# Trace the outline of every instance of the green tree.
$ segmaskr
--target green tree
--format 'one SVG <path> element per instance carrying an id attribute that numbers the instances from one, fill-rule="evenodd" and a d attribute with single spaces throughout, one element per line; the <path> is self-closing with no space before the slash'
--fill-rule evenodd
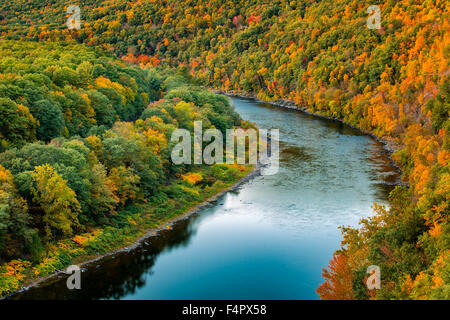
<path id="1" fill-rule="evenodd" d="M 77 199 L 74 191 L 67 186 L 67 181 L 62 178 L 49 164 L 36 167 L 33 173 L 33 178 L 34 184 L 32 188 L 32 192 L 34 197 L 34 201 L 38 204 L 44 213 L 42 217 L 42 221 L 47 242 L 54 238 L 58 232 L 64 235 L 68 235 L 72 234 L 73 228 L 78 225 L 78 214 L 80 211 L 80 205 Z"/>
<path id="2" fill-rule="evenodd" d="M 30 113 L 28 109 L 24 106 L 18 106 L 15 102 L 8 98 L 0 98 L 0 151 L 3 151 L 2 145 L 6 145 L 10 144 L 11 146 L 20 147 L 26 142 L 31 142 L 36 139 L 36 130 L 37 124 L 35 118 Z"/>
<path id="3" fill-rule="evenodd" d="M 37 132 L 39 140 L 49 141 L 54 138 L 60 135 L 62 131 L 65 121 L 62 113 L 60 108 L 56 105 L 48 100 L 44 100 L 37 101 L 33 108 L 34 113 L 37 117 L 39 121 L 39 127 Z"/>

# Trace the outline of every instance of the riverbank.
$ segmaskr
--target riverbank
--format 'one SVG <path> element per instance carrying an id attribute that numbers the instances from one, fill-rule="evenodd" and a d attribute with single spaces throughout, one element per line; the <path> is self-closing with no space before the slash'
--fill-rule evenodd
<path id="1" fill-rule="evenodd" d="M 202 210 L 212 205 L 228 192 L 236 190 L 243 184 L 254 178 L 260 174 L 263 165 L 260 161 L 257 165 L 244 167 L 247 168 L 238 179 L 222 188 L 212 195 L 206 195 L 202 201 L 190 207 L 179 214 L 174 215 L 152 228 L 145 230 L 145 232 L 138 233 L 136 237 L 129 243 L 119 246 L 113 250 L 103 254 L 92 256 L 80 256 L 70 264 L 79 266 L 83 270 L 91 267 L 95 264 L 108 257 L 114 256 L 120 253 L 129 252 L 139 247 L 153 237 L 157 237 L 162 230 L 170 229 L 178 222 L 188 219 Z M 65 270 L 58 270 L 48 275 L 30 279 L 16 291 L 0 297 L 0 300 L 13 298 L 14 296 L 31 288 L 37 287 L 58 277 L 66 274 Z"/>
<path id="2" fill-rule="evenodd" d="M 129 252 L 137 248 L 147 241 L 149 238 L 158 236 L 159 232 L 170 228 L 178 222 L 184 220 L 197 213 L 201 210 L 211 205 L 227 192 L 237 189 L 244 183 L 258 175 L 260 172 L 260 167 L 259 165 L 248 172 L 248 174 L 233 184 L 221 190 L 215 194 L 180 214 L 172 217 L 162 223 L 156 227 L 146 230 L 146 232 L 137 236 L 133 242 L 106 253 L 93 257 L 86 257 L 86 259 L 81 258 L 73 263 L 78 265 L 83 268 L 90 268 L 93 264 L 97 263 L 103 259 L 109 257 L 125 252 Z M 264 103 L 269 103 L 276 106 L 304 112 L 321 118 L 337 121 L 344 123 L 346 122 L 328 118 L 297 108 L 291 101 L 271 102 L 266 102 L 250 97 L 232 94 L 226 94 L 229 96 L 235 96 L 240 98 L 251 99 L 257 102 Z M 50 275 L 38 278 L 7 297 L 12 297 L 16 294 L 27 290 L 33 287 L 37 287 L 59 276 L 63 276 L 65 272 L 59 269 L 58 271 Z M 372 134 L 369 134 L 352 126 L 349 126 L 358 130 L 375 138 Z M 377 139 L 378 141 L 383 142 Z"/>
<path id="3" fill-rule="evenodd" d="M 310 111 L 306 108 L 297 106 L 295 102 L 291 100 L 284 99 L 280 99 L 276 101 L 266 101 L 259 99 L 256 95 L 252 94 L 240 93 L 234 93 L 226 92 L 212 88 L 208 88 L 217 94 L 221 94 L 229 97 L 233 97 L 255 101 L 255 102 L 269 104 L 278 107 L 298 111 L 322 119 L 334 121 L 341 123 L 354 129 L 362 133 L 371 137 L 381 144 L 384 150 L 387 154 L 389 160 L 392 166 L 397 170 L 400 175 L 400 180 L 397 184 L 402 186 L 409 187 L 409 185 L 401 180 L 403 176 L 403 172 L 400 166 L 396 163 L 392 157 L 392 154 L 396 152 L 400 147 L 393 142 L 380 138 L 370 131 L 364 130 L 349 123 L 341 119 L 326 116 L 315 113 Z"/>

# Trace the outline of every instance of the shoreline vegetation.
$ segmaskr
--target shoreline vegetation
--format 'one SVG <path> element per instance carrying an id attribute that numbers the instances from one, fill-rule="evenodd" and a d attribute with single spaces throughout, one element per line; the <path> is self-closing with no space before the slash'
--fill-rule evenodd
<path id="1" fill-rule="evenodd" d="M 158 232 L 165 229 L 168 229 L 176 223 L 185 219 L 189 219 L 193 215 L 197 214 L 205 208 L 211 205 L 228 192 L 236 190 L 243 184 L 260 174 L 261 162 L 259 162 L 255 167 L 247 166 L 243 176 L 239 177 L 238 180 L 218 191 L 214 194 L 207 195 L 200 203 L 194 204 L 189 208 L 179 214 L 161 221 L 160 225 L 147 230 L 143 235 L 137 235 L 135 239 L 128 243 L 99 256 L 91 257 L 88 256 L 79 258 L 79 262 L 76 261 L 72 262 L 82 268 L 87 268 L 92 264 L 98 262 L 107 257 L 115 255 L 122 252 L 128 252 L 138 247 L 149 238 L 158 236 Z M 294 101 L 289 100 L 267 101 L 262 100 L 251 94 L 225 92 L 208 87 L 207 89 L 217 94 L 245 99 L 260 103 L 270 104 L 277 107 L 290 109 L 310 115 L 320 119 L 339 122 L 358 131 L 362 134 L 369 136 L 381 144 L 388 154 L 388 158 L 392 165 L 399 171 L 401 180 L 402 170 L 390 156 L 398 149 L 387 141 L 379 138 L 373 133 L 354 126 L 340 119 L 328 117 L 309 111 L 305 108 L 299 108 Z M 37 287 L 52 279 L 61 275 L 65 274 L 65 270 L 57 270 L 56 272 L 46 276 L 31 280 L 16 291 L 4 296 L 0 296 L 0 299 L 7 299 L 12 298 L 16 295 L 33 287 Z M 396 185 L 409 186 L 397 180 Z"/>
<path id="2" fill-rule="evenodd" d="M 399 150 L 399 146 L 390 141 L 384 139 L 377 136 L 375 133 L 362 129 L 347 122 L 342 119 L 325 116 L 314 112 L 310 111 L 305 107 L 298 106 L 293 100 L 281 99 L 276 101 L 264 100 L 259 99 L 256 95 L 248 94 L 240 92 L 241 93 L 236 93 L 223 91 L 213 88 L 207 88 L 218 94 L 222 94 L 227 96 L 250 100 L 258 103 L 269 104 L 274 106 L 304 113 L 320 119 L 338 122 L 351 128 L 356 130 L 362 134 L 366 135 L 372 138 L 382 145 L 384 151 L 387 153 L 389 161 L 394 168 L 398 171 L 400 180 L 395 183 L 395 185 L 409 187 L 408 183 L 402 181 L 403 172 L 400 166 L 392 157 L 395 152 Z"/>
<path id="3" fill-rule="evenodd" d="M 227 193 L 239 189 L 240 186 L 254 178 L 260 174 L 261 164 L 259 163 L 254 166 L 246 166 L 246 167 L 236 181 L 226 185 L 221 189 L 204 195 L 200 203 L 194 203 L 188 208 L 184 209 L 178 214 L 173 215 L 165 220 L 161 221 L 158 225 L 151 228 L 141 230 L 134 238 L 112 250 L 107 253 L 93 257 L 89 256 L 81 256 L 76 260 L 71 263 L 83 268 L 88 268 L 93 264 L 99 262 L 105 258 L 124 252 L 129 252 L 140 246 L 144 242 L 153 237 L 157 237 L 160 231 L 173 228 L 172 226 L 181 221 L 188 219 L 192 216 L 197 214 L 213 204 Z M 64 270 L 56 270 L 51 274 L 34 279 L 30 279 L 26 282 L 16 291 L 0 297 L 0 300 L 5 299 L 14 299 L 15 296 L 34 287 L 38 287 L 59 276 L 66 274 Z"/>
<path id="4" fill-rule="evenodd" d="M 243 184 L 254 178 L 255 176 L 259 175 L 261 163 L 253 167 L 247 166 L 244 175 L 238 178 L 238 180 L 220 190 L 215 193 L 207 195 L 200 203 L 194 204 L 183 212 L 172 217 L 167 218 L 167 220 L 161 221 L 159 225 L 147 230 L 143 235 L 138 234 L 130 243 L 124 244 L 104 254 L 93 257 L 88 256 L 79 258 L 78 260 L 72 262 L 82 268 L 87 268 L 92 264 L 98 262 L 107 257 L 113 256 L 122 252 L 128 252 L 138 247 L 149 238 L 158 236 L 158 232 L 165 229 L 170 229 L 175 223 L 189 218 L 211 205 L 228 192 L 236 190 Z M 387 141 L 378 137 L 373 133 L 354 126 L 341 119 L 324 116 L 310 111 L 305 108 L 298 107 L 295 102 L 291 100 L 264 101 L 260 99 L 255 95 L 240 93 L 225 92 L 210 87 L 206 88 L 217 94 L 245 99 L 260 103 L 270 104 L 280 108 L 285 108 L 305 113 L 314 117 L 331 121 L 336 121 L 357 130 L 363 134 L 369 136 L 381 144 L 388 154 L 388 158 L 391 163 L 399 172 L 401 176 L 403 173 L 401 169 L 390 156 L 399 149 Z M 36 279 L 31 279 L 16 291 L 0 297 L 0 300 L 12 298 L 16 295 L 33 287 L 37 287 L 52 279 L 61 275 L 66 274 L 64 270 L 57 270 L 53 273 Z M 400 181 L 395 184 L 397 185 L 409 186 Z"/>
<path id="5" fill-rule="evenodd" d="M 0 121 L 5 120 L 0 129 L 0 297 L 13 292 L 36 279 L 45 277 L 74 263 L 106 254 L 134 240 L 154 228 L 237 182 L 251 171 L 251 166 L 223 164 L 204 165 L 186 164 L 175 165 L 171 160 L 171 153 L 176 144 L 171 138 L 175 129 L 183 129 L 193 132 L 195 121 L 202 121 L 203 130 L 217 128 L 224 136 L 227 129 L 238 128 L 246 129 L 255 128 L 253 124 L 242 120 L 230 104 L 229 99 L 196 86 L 188 75 L 167 69 L 142 68 L 130 65 L 103 51 L 72 43 L 41 43 L 17 41 L 0 41 Z"/>

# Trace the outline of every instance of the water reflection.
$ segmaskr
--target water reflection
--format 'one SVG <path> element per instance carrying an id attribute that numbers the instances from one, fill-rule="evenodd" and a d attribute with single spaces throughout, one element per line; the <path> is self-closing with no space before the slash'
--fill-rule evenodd
<path id="1" fill-rule="evenodd" d="M 197 216 L 193 216 L 190 221 L 181 221 L 171 230 L 164 230 L 155 237 L 150 238 L 137 248 L 129 252 L 123 252 L 111 257 L 107 257 L 100 262 L 89 265 L 86 270 L 82 274 L 82 290 L 77 290 L 69 291 L 66 287 L 66 282 L 67 276 L 63 275 L 55 279 L 38 289 L 34 288 L 14 296 L 13 299 L 117 299 L 135 292 L 146 284 L 145 278 L 153 274 L 152 267 L 155 263 L 159 255 L 162 251 L 169 252 L 173 250 L 188 246 L 190 241 L 195 234 L 196 230 L 194 227 Z"/>

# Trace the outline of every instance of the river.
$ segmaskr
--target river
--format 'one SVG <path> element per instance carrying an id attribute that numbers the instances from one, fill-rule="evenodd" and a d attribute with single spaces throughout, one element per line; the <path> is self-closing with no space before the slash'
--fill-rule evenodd
<path id="1" fill-rule="evenodd" d="M 256 123 L 260 129 L 280 129 L 280 168 L 278 174 L 271 176 L 259 176 L 241 186 L 237 191 L 229 192 L 214 205 L 152 238 L 145 244 L 130 252 L 120 253 L 89 266 L 82 274 L 82 289 L 69 291 L 66 287 L 66 275 L 56 278 L 40 286 L 19 294 L 14 298 L 35 299 L 319 299 L 315 290 L 322 281 L 321 272 L 340 245 L 341 235 L 338 226 L 343 225 L 357 226 L 360 219 L 373 214 L 371 202 L 386 204 L 388 194 L 399 178 L 399 174 L 391 164 L 386 153 L 377 141 L 341 123 L 322 119 L 296 111 L 284 109 L 247 100 L 232 98 L 235 108 L 242 118 Z"/>

